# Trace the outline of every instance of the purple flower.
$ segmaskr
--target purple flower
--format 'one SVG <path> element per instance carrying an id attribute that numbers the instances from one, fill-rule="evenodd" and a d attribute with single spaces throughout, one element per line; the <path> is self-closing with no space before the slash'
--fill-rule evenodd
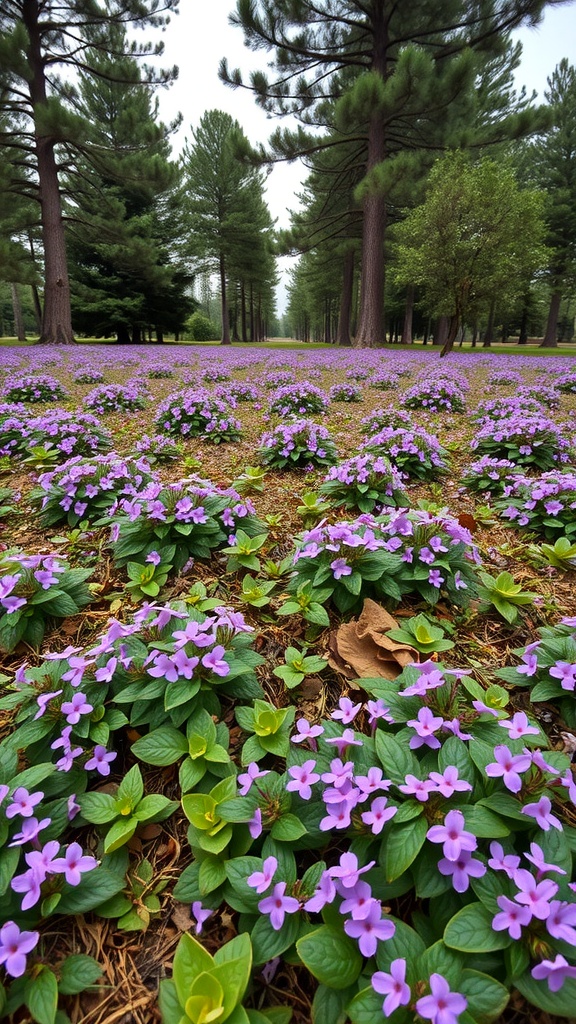
<path id="1" fill-rule="evenodd" d="M 368 722 L 371 727 L 375 728 L 378 719 L 383 719 L 389 723 L 393 723 L 393 719 L 388 708 L 381 699 L 375 700 L 377 701 L 369 700 L 366 704 L 366 709 L 368 713 Z"/>
<path id="2" fill-rule="evenodd" d="M 271 926 L 274 930 L 279 931 L 282 927 L 285 915 L 297 912 L 300 908 L 300 903 L 296 898 L 289 896 L 285 896 L 285 892 L 287 884 L 284 880 L 276 884 L 271 895 L 265 898 L 258 903 L 258 910 L 263 914 L 269 914 Z"/>
<path id="3" fill-rule="evenodd" d="M 558 885 L 548 878 L 538 883 L 530 872 L 524 869 L 518 869 L 514 875 L 514 882 L 520 891 L 516 893 L 515 898 L 516 902 L 529 908 L 532 916 L 540 920 L 546 920 L 550 913 L 550 901 L 558 891 Z"/>
<path id="4" fill-rule="evenodd" d="M 384 779 L 382 769 L 376 766 L 373 766 L 368 769 L 367 776 L 357 775 L 354 778 L 354 782 L 361 794 L 361 801 L 364 801 L 371 794 L 381 790 L 388 791 L 391 784 L 390 780 Z"/>
<path id="5" fill-rule="evenodd" d="M 319 822 L 319 829 L 322 831 L 330 831 L 333 829 L 339 829 L 348 828 L 351 823 L 351 809 L 349 804 L 346 799 L 329 805 L 328 810 L 328 814 Z"/>
<path id="6" fill-rule="evenodd" d="M 334 579 L 338 580 L 343 576 L 348 576 L 352 574 L 352 569 L 346 562 L 345 558 L 339 558 L 330 563 L 330 567 L 333 572 Z"/>
<path id="7" fill-rule="evenodd" d="M 439 570 L 434 569 L 429 571 L 428 578 L 429 584 L 439 589 L 444 581 L 445 583 L 445 577 L 442 576 Z"/>
<path id="8" fill-rule="evenodd" d="M 468 890 L 471 877 L 478 878 L 483 876 L 486 872 L 486 867 L 481 861 L 473 859 L 471 853 L 463 850 L 457 860 L 449 860 L 443 857 L 438 863 L 438 869 L 440 873 L 446 876 L 452 876 L 452 881 L 453 887 L 456 892 L 462 893 Z"/>
<path id="9" fill-rule="evenodd" d="M 117 758 L 117 752 L 107 752 L 103 745 L 98 744 L 94 746 L 93 756 L 85 764 L 85 770 L 92 770 L 96 769 L 101 776 L 108 776 L 110 773 L 110 763 Z"/>
<path id="10" fill-rule="evenodd" d="M 542 795 L 539 801 L 535 803 L 528 804 L 521 808 L 521 813 L 534 817 L 540 828 L 547 832 L 552 826 L 562 832 L 562 825 L 560 821 L 551 811 L 552 804 L 548 796 Z"/>
<path id="11" fill-rule="evenodd" d="M 251 762 L 247 767 L 246 772 L 238 775 L 239 791 L 238 790 L 240 796 L 246 796 L 250 789 L 254 781 L 269 774 L 269 770 L 260 770 L 257 762 Z"/>
<path id="12" fill-rule="evenodd" d="M 341 736 L 326 738 L 324 739 L 327 744 L 335 746 L 340 757 L 349 746 L 362 746 L 364 742 L 360 739 L 356 739 L 352 729 L 345 729 Z"/>
<path id="13" fill-rule="evenodd" d="M 40 694 L 37 698 L 37 702 L 39 709 L 33 718 L 36 720 L 43 716 L 48 706 L 52 699 L 60 695 L 63 691 L 61 689 L 48 693 Z"/>
<path id="14" fill-rule="evenodd" d="M 12 840 L 8 845 L 12 847 L 34 841 L 42 830 L 46 828 L 51 822 L 51 817 L 44 818 L 39 821 L 34 817 L 29 818 L 25 818 L 22 823 L 22 831 L 14 834 Z"/>
<path id="15" fill-rule="evenodd" d="M 0 929 L 0 964 L 4 965 L 6 972 L 12 977 L 17 978 L 23 975 L 26 969 L 26 955 L 34 949 L 39 939 L 39 931 L 20 931 L 19 926 L 12 921 L 8 921 Z"/>
<path id="16" fill-rule="evenodd" d="M 435 789 L 434 784 L 429 780 L 421 780 L 409 773 L 405 776 L 405 783 L 398 785 L 400 791 L 407 795 L 413 795 L 421 802 L 427 801 L 431 792 Z"/>
<path id="17" fill-rule="evenodd" d="M 300 766 L 297 765 L 289 768 L 288 773 L 293 779 L 286 786 L 286 790 L 290 792 L 295 791 L 304 800 L 309 800 L 312 795 L 311 785 L 312 785 L 320 780 L 320 775 L 314 772 L 316 765 L 316 760 L 310 759 Z"/>
<path id="18" fill-rule="evenodd" d="M 444 825 L 432 826 L 427 833 L 428 840 L 435 843 L 443 843 L 443 852 L 446 859 L 453 861 L 457 861 L 463 851 L 474 851 L 477 847 L 477 841 L 475 836 L 464 829 L 465 821 L 463 813 L 457 810 L 450 810 L 444 820 Z"/>
<path id="19" fill-rule="evenodd" d="M 514 740 L 530 734 L 539 735 L 539 729 L 529 724 L 528 718 L 524 712 L 516 712 L 511 720 L 502 720 L 498 722 L 499 726 L 508 730 L 510 739 Z"/>
<path id="20" fill-rule="evenodd" d="M 254 839 L 258 838 L 261 834 L 263 830 L 262 821 L 262 810 L 257 806 L 252 817 L 248 822 L 248 826 L 251 837 Z"/>
<path id="21" fill-rule="evenodd" d="M 45 877 L 38 874 L 33 868 L 29 868 L 28 870 L 19 875 L 13 877 L 10 884 L 13 891 L 24 894 L 22 899 L 21 908 L 23 912 L 34 906 L 39 900 L 41 896 L 41 884 Z"/>
<path id="22" fill-rule="evenodd" d="M 380 797 L 373 800 L 370 811 L 361 813 L 361 818 L 363 822 L 371 827 L 371 830 L 374 835 L 379 835 L 382 831 L 386 822 L 392 818 L 397 813 L 398 809 L 396 806 L 387 807 L 387 797 Z"/>
<path id="23" fill-rule="evenodd" d="M 18 787 L 14 792 L 12 796 L 12 801 L 5 810 L 6 817 L 10 819 L 14 817 L 18 814 L 25 818 L 33 815 L 35 805 L 39 803 L 44 797 L 44 792 L 38 792 L 31 794 L 23 787 Z"/>
<path id="24" fill-rule="evenodd" d="M 495 915 L 492 922 L 492 926 L 493 930 L 500 931 L 507 930 L 511 938 L 515 940 L 520 939 L 522 927 L 526 926 L 530 923 L 532 915 L 531 911 L 528 907 L 522 906 L 505 896 L 503 895 L 497 897 L 497 902 L 501 912 Z"/>
<path id="25" fill-rule="evenodd" d="M 538 870 L 538 879 L 543 874 L 552 871 L 565 876 L 566 871 L 558 866 L 546 863 L 544 857 L 544 853 L 540 846 L 533 841 L 530 845 L 530 853 L 525 854 L 526 859 L 536 866 Z"/>
<path id="26" fill-rule="evenodd" d="M 278 861 L 274 856 L 270 856 L 263 861 L 263 869 L 261 872 L 257 871 L 252 873 L 246 880 L 247 885 L 255 889 L 258 894 L 264 893 L 271 883 L 278 866 Z"/>
<path id="27" fill-rule="evenodd" d="M 366 866 L 359 868 L 357 856 L 350 852 L 346 852 L 340 855 L 339 865 L 329 869 L 330 874 L 333 878 L 337 879 L 340 886 L 347 890 L 353 888 L 357 883 L 360 876 L 370 870 L 374 865 L 376 861 L 370 861 Z"/>
<path id="28" fill-rule="evenodd" d="M 311 725 L 306 718 L 301 718 L 296 723 L 297 735 L 291 736 L 291 742 L 298 743 L 308 740 L 312 749 L 317 749 L 316 738 L 324 732 L 324 728 L 319 725 Z"/>
<path id="29" fill-rule="evenodd" d="M 519 866 L 520 862 L 520 857 L 512 854 L 505 855 L 501 844 L 495 841 L 490 844 L 490 851 L 492 858 L 488 861 L 488 865 L 494 870 L 501 870 L 505 872 L 509 878 L 513 879 L 516 870 Z"/>
<path id="30" fill-rule="evenodd" d="M 441 974 L 433 973 L 430 978 L 431 995 L 420 998 L 416 1004 L 416 1011 L 420 1016 L 430 1020 L 435 1024 L 457 1024 L 458 1017 L 467 1007 L 467 999 L 461 994 L 451 992 L 447 981 Z"/>
<path id="31" fill-rule="evenodd" d="M 424 745 L 436 750 L 441 746 L 440 742 L 433 734 L 440 729 L 443 724 L 443 718 L 438 716 L 434 716 L 429 707 L 422 707 L 419 711 L 416 719 L 407 721 L 407 725 L 415 729 L 418 734 L 410 739 L 409 745 L 411 749 L 416 749 Z"/>
<path id="32" fill-rule="evenodd" d="M 513 755 L 506 745 L 497 745 L 494 749 L 496 760 L 485 767 L 485 774 L 491 778 L 502 777 L 505 786 L 513 793 L 518 793 L 522 787 L 522 780 L 519 773 L 527 770 L 531 764 L 531 758 L 525 754 Z"/>
<path id="33" fill-rule="evenodd" d="M 566 942 L 576 947 L 576 904 L 553 900 L 550 904 L 550 912 L 546 922 L 546 927 L 550 935 L 555 938 Z"/>
<path id="34" fill-rule="evenodd" d="M 364 918 L 355 920 L 351 919 L 345 921 L 344 928 L 347 935 L 358 940 L 359 949 L 364 957 L 372 957 L 376 952 L 378 941 L 385 941 L 393 936 L 395 932 L 395 926 L 393 922 L 382 916 L 382 909 L 378 901 L 374 901 L 370 908 L 368 915 Z"/>
<path id="35" fill-rule="evenodd" d="M 406 960 L 399 957 L 390 963 L 390 974 L 379 970 L 373 974 L 371 980 L 372 987 L 379 995 L 387 995 L 382 1006 L 382 1010 L 385 1016 L 389 1017 L 399 1006 L 408 1005 L 411 997 L 410 987 L 405 983 L 406 969 Z"/>
<path id="36" fill-rule="evenodd" d="M 560 680 L 561 687 L 568 691 L 574 691 L 576 684 L 576 664 L 559 661 L 549 669 L 549 675 Z"/>
<path id="37" fill-rule="evenodd" d="M 79 722 L 82 715 L 89 714 L 93 711 L 93 706 L 87 702 L 86 695 L 81 692 L 77 692 L 73 696 L 71 701 L 62 703 L 61 708 L 62 713 L 66 715 L 66 720 L 71 726 Z"/>
<path id="38" fill-rule="evenodd" d="M 404 696 L 424 696 L 427 691 L 442 686 L 445 682 L 445 678 L 443 674 L 435 663 L 429 660 L 418 665 L 409 667 L 418 667 L 420 670 L 420 674 L 414 683 L 399 693 Z"/>
<path id="39" fill-rule="evenodd" d="M 566 959 L 561 954 L 557 954 L 554 961 L 548 960 L 544 960 L 532 968 L 531 975 L 537 980 L 546 980 L 550 991 L 555 992 L 559 991 L 562 986 L 566 978 L 576 978 L 576 967 L 569 965 Z"/>
<path id="40" fill-rule="evenodd" d="M 225 648 L 221 645 L 217 645 L 209 652 L 202 657 L 202 665 L 212 671 L 220 677 L 224 677 L 228 675 L 230 671 L 230 666 L 222 659 L 226 652 Z"/>
<path id="41" fill-rule="evenodd" d="M 95 869 L 99 863 L 94 857 L 87 855 L 83 855 L 81 846 L 75 842 L 69 845 L 63 858 L 59 858 L 53 861 L 53 870 L 64 874 L 66 882 L 74 887 L 80 883 L 82 873 Z"/>
<path id="42" fill-rule="evenodd" d="M 445 798 L 450 798 L 454 792 L 472 791 L 472 785 L 464 780 L 459 779 L 458 774 L 458 769 L 454 766 L 447 766 L 443 773 L 431 771 L 429 777 L 434 786 L 436 791 L 440 792 Z"/>
<path id="43" fill-rule="evenodd" d="M 340 720 L 345 725 L 350 724 L 354 719 L 362 707 L 362 703 L 353 704 L 349 698 L 345 697 L 341 697 L 339 701 L 339 708 L 332 712 L 331 718 L 335 720 Z"/>
<path id="44" fill-rule="evenodd" d="M 326 870 L 322 875 L 318 886 L 313 895 L 303 906 L 306 911 L 311 913 L 320 912 L 326 904 L 332 903 L 336 895 L 336 888 L 331 876 L 330 871 Z"/>
<path id="45" fill-rule="evenodd" d="M 195 921 L 195 930 L 197 935 L 201 934 L 204 922 L 215 912 L 212 908 L 203 908 L 201 901 L 193 901 L 191 909 L 191 915 Z"/>
<path id="46" fill-rule="evenodd" d="M 350 914 L 354 920 L 363 919 L 369 915 L 373 903 L 379 903 L 373 898 L 371 886 L 366 882 L 359 880 L 352 890 L 345 890 L 346 897 L 341 904 L 339 909 L 341 914 Z M 341 891 L 340 895 L 345 895 Z"/>

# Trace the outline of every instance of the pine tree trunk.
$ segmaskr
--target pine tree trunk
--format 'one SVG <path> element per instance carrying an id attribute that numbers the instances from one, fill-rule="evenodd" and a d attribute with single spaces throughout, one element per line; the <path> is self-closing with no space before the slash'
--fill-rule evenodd
<path id="1" fill-rule="evenodd" d="M 247 320 L 246 297 L 244 281 L 241 284 L 241 339 L 243 343 L 247 343 Z"/>
<path id="2" fill-rule="evenodd" d="M 226 281 L 224 257 L 221 254 L 219 263 L 221 294 L 221 306 L 222 332 L 221 345 L 231 345 L 227 300 Z"/>
<path id="3" fill-rule="evenodd" d="M 434 331 L 432 344 L 436 347 L 444 347 L 448 333 L 448 318 L 445 316 L 441 316 L 437 322 Z"/>
<path id="4" fill-rule="evenodd" d="M 138 323 L 134 323 L 132 329 L 132 344 L 142 344 L 143 340 L 142 335 L 141 325 Z"/>
<path id="5" fill-rule="evenodd" d="M 363 214 L 363 230 L 360 293 L 360 318 L 354 346 L 358 348 L 380 347 L 385 343 L 383 315 L 384 291 L 384 237 L 386 218 L 386 198 L 381 195 L 370 194 L 364 199 Z M 369 126 L 367 172 L 382 162 L 385 157 L 385 131 L 383 115 L 379 111 L 371 115 Z M 372 66 L 383 75 L 385 67 L 377 55 Z M 380 39 L 379 48 L 384 48 L 384 40 Z"/>
<path id="6" fill-rule="evenodd" d="M 459 329 L 459 317 L 457 313 L 450 318 L 449 326 L 446 337 L 440 353 L 441 358 L 452 351 Z"/>
<path id="7" fill-rule="evenodd" d="M 495 306 L 495 302 L 492 300 L 489 311 L 488 321 L 483 340 L 483 347 L 486 348 L 490 347 L 494 339 L 494 326 Z"/>
<path id="8" fill-rule="evenodd" d="M 250 341 L 253 342 L 256 340 L 255 335 L 254 304 L 253 285 L 251 282 L 250 287 Z"/>
<path id="9" fill-rule="evenodd" d="M 344 263 L 342 271 L 342 290 L 340 294 L 340 309 L 338 317 L 338 329 L 336 333 L 336 344 L 343 348 L 349 348 L 352 344 L 352 339 L 349 335 L 349 322 L 351 322 L 352 306 L 352 302 L 354 287 L 354 249 L 350 249 L 344 256 Z"/>
<path id="10" fill-rule="evenodd" d="M 31 288 L 33 303 L 34 315 L 38 332 L 39 333 L 41 332 L 42 318 L 42 310 L 38 288 L 36 284 L 31 284 Z"/>
<path id="11" fill-rule="evenodd" d="M 551 298 L 547 323 L 544 337 L 540 346 L 546 348 L 556 348 L 558 344 L 557 337 L 558 320 L 562 295 L 561 291 L 555 290 L 552 294 Z"/>
<path id="12" fill-rule="evenodd" d="M 44 312 L 39 344 L 74 344 L 71 317 L 70 292 L 61 201 L 54 149 L 55 141 L 53 137 L 40 135 L 37 128 L 37 119 L 41 108 L 46 104 L 46 78 L 38 20 L 39 5 L 37 0 L 22 0 L 23 21 L 29 37 L 28 57 L 32 74 L 29 84 L 30 98 L 35 124 L 35 143 L 44 252 L 45 282 L 44 293 Z"/>
<path id="13" fill-rule="evenodd" d="M 409 286 L 406 296 L 406 303 L 404 320 L 401 338 L 401 343 L 404 345 L 408 345 L 413 343 L 413 335 L 412 331 L 413 327 L 413 317 L 415 290 L 413 286 Z"/>
<path id="14" fill-rule="evenodd" d="M 26 341 L 26 337 L 22 312 L 22 308 L 18 288 L 16 283 L 12 282 L 10 284 L 14 321 L 14 328 L 16 337 L 18 341 L 22 342 Z"/>

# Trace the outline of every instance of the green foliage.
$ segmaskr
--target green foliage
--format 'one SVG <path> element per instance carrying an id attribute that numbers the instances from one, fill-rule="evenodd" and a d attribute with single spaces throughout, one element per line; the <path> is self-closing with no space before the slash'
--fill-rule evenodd
<path id="1" fill-rule="evenodd" d="M 410 645 L 423 654 L 427 654 L 449 650 L 454 647 L 454 642 L 444 639 L 445 631 L 440 625 L 432 625 L 425 615 L 419 614 L 403 621 L 401 628 L 388 630 L 387 635 L 396 642 Z"/>
<path id="2" fill-rule="evenodd" d="M 246 1024 L 248 1018 L 244 1012 L 240 1012 L 242 1000 L 250 979 L 252 964 L 252 950 L 250 938 L 247 934 L 237 936 L 222 946 L 212 957 L 197 940 L 188 934 L 183 934 L 179 941 L 174 960 L 172 980 L 160 982 L 160 1006 L 163 1024 L 181 1024 L 188 1021 L 192 1024 L 205 1024 L 209 1020 L 230 1021 L 239 1024 Z"/>
<path id="3" fill-rule="evenodd" d="M 287 688 L 292 689 L 299 685 L 308 674 L 314 674 L 323 671 L 327 666 L 327 660 L 317 656 L 306 656 L 307 648 L 302 651 L 290 646 L 285 650 L 285 664 L 277 667 L 273 670 L 274 674 L 283 680 Z"/>
<path id="4" fill-rule="evenodd" d="M 533 592 L 523 591 L 521 584 L 516 584 L 512 576 L 507 571 L 503 571 L 495 578 L 484 572 L 479 573 L 482 584 L 477 590 L 481 601 L 481 610 L 487 611 L 492 605 L 508 623 L 513 624 L 518 618 L 521 607 L 531 605 L 539 595 Z"/>
<path id="5" fill-rule="evenodd" d="M 209 341 L 217 339 L 220 333 L 220 328 L 198 310 L 187 319 L 185 327 L 186 331 L 194 341 Z"/>

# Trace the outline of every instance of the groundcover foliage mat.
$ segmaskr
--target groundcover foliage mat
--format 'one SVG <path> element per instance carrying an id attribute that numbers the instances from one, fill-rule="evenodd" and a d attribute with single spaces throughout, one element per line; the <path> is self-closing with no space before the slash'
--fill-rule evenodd
<path id="1" fill-rule="evenodd" d="M 0 641 L 4 654 L 0 716 L 0 1014 L 43 1024 L 117 1019 L 131 998 L 136 1019 L 244 1024 L 422 1022 L 448 1024 L 513 1020 L 520 1004 L 531 1017 L 572 1018 L 576 1001 L 576 781 L 573 774 L 576 629 L 572 519 L 576 396 L 568 386 L 573 360 L 454 354 L 440 372 L 433 353 L 174 348 L 161 363 L 156 352 L 107 349 L 106 397 L 83 422 L 84 378 L 97 380 L 103 352 L 83 347 L 81 364 L 71 352 L 2 349 L 8 383 L 0 423 L 2 518 L 6 540 L 0 563 Z M 367 597 L 395 614 L 397 627 L 364 638 L 375 672 L 359 678 L 343 657 L 338 627 L 361 613 Z M 35 448 L 15 443 L 15 422 L 37 422 L 40 393 L 46 422 L 66 425 L 66 442 Z M 132 973 L 99 952 L 93 936 L 105 934 L 118 949 L 128 941 L 142 965 Z M 179 438 L 170 459 L 150 466 L 141 453 L 156 429 Z M 382 638 L 406 652 L 394 679 L 376 655 Z M 112 455 L 81 450 L 82 429 L 112 442 Z M 145 984 L 145 960 L 161 984 Z M 174 391 L 202 380 L 202 391 Z M 485 401 L 489 378 L 499 397 Z"/>

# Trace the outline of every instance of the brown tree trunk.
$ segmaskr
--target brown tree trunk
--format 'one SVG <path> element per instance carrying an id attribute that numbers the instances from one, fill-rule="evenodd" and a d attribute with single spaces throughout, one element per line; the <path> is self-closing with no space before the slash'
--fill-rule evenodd
<path id="1" fill-rule="evenodd" d="M 42 318 L 42 308 L 40 300 L 39 291 L 37 286 L 35 283 L 30 286 L 31 288 L 33 304 L 34 315 L 38 332 L 39 333 L 41 332 Z"/>
<path id="2" fill-rule="evenodd" d="M 409 286 L 406 296 L 406 300 L 405 313 L 401 338 L 401 344 L 408 345 L 413 343 L 413 317 L 415 290 L 413 286 Z"/>
<path id="3" fill-rule="evenodd" d="M 437 322 L 434 331 L 432 344 L 436 347 L 444 347 L 448 333 L 448 318 L 445 316 L 441 316 Z"/>
<path id="4" fill-rule="evenodd" d="M 46 88 L 45 67 L 38 21 L 39 3 L 35 0 L 22 0 L 23 21 L 29 37 L 28 57 L 32 75 L 29 84 L 30 99 L 35 125 L 35 140 L 45 268 L 44 307 L 42 327 L 39 344 L 73 344 L 75 340 L 72 331 L 69 282 L 61 201 L 54 151 L 55 139 L 50 136 L 40 135 L 36 126 L 38 113 L 46 103 Z"/>
<path id="5" fill-rule="evenodd" d="M 132 329 L 132 344 L 142 344 L 143 340 L 141 325 L 138 323 L 134 323 Z"/>
<path id="6" fill-rule="evenodd" d="M 558 344 L 557 339 L 557 331 L 559 314 L 562 295 L 560 291 L 556 290 L 552 293 L 547 323 L 545 333 L 540 347 L 549 348 L 556 348 Z"/>
<path id="7" fill-rule="evenodd" d="M 26 337 L 22 312 L 22 308 L 18 288 L 16 283 L 12 282 L 10 284 L 13 311 L 14 321 L 14 328 L 16 337 L 18 341 L 22 342 L 26 341 Z"/>
<path id="8" fill-rule="evenodd" d="M 222 330 L 221 345 L 230 345 L 231 343 L 227 300 L 226 279 L 224 258 L 221 254 L 219 262 L 220 281 L 221 291 L 221 308 Z"/>
<path id="9" fill-rule="evenodd" d="M 243 343 L 247 343 L 247 319 L 246 298 L 244 281 L 241 284 L 241 339 Z"/>
<path id="10" fill-rule="evenodd" d="M 488 321 L 483 340 L 483 347 L 486 348 L 490 347 L 494 339 L 494 326 L 495 306 L 495 302 L 492 300 L 489 311 Z"/>
<path id="11" fill-rule="evenodd" d="M 527 345 L 528 341 L 528 313 L 529 313 L 527 300 L 525 301 L 522 312 L 522 313 L 519 331 L 518 345 Z"/>
<path id="12" fill-rule="evenodd" d="M 254 306 L 253 284 L 251 282 L 250 287 L 250 341 L 253 342 L 256 340 L 255 335 L 255 329 Z"/>
<path id="13" fill-rule="evenodd" d="M 350 322 L 352 307 L 354 279 L 354 272 L 355 254 L 353 249 L 346 251 L 344 258 L 342 284 L 338 324 L 336 339 L 336 345 L 340 347 L 350 347 L 352 343 L 350 333 Z"/>
<path id="14" fill-rule="evenodd" d="M 459 329 L 459 317 L 456 313 L 450 319 L 447 335 L 441 350 L 440 355 L 442 357 L 452 351 Z"/>

